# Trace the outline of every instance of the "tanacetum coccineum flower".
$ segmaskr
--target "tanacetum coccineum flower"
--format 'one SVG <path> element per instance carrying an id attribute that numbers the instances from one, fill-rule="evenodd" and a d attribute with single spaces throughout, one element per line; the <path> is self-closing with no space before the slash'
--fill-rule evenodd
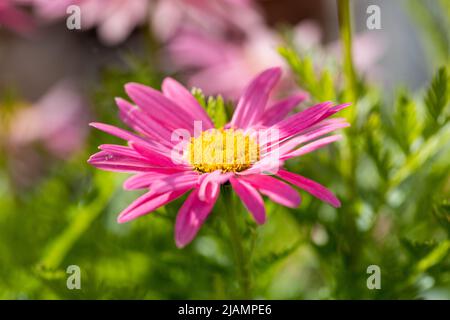
<path id="1" fill-rule="evenodd" d="M 100 169 L 135 173 L 124 184 L 125 190 L 150 189 L 147 193 L 138 198 L 119 214 L 118 222 L 125 222 L 146 214 L 191 191 L 178 213 L 175 228 L 175 239 L 178 247 L 183 247 L 193 239 L 211 211 L 220 193 L 220 185 L 229 182 L 234 190 L 258 224 L 263 224 L 267 219 L 261 194 L 280 204 L 293 208 L 300 204 L 300 196 L 291 184 L 336 207 L 340 206 L 339 200 L 326 188 L 311 180 L 281 168 L 285 160 L 313 151 L 339 139 L 339 135 L 323 136 L 337 129 L 349 126 L 343 118 L 326 119 L 348 105 L 334 105 L 329 102 L 321 103 L 293 115 L 287 116 L 299 103 L 305 99 L 305 95 L 297 95 L 267 106 L 269 94 L 281 77 L 280 68 L 271 68 L 259 74 L 249 85 L 238 103 L 231 121 L 222 128 L 215 128 L 211 119 L 190 92 L 173 79 L 167 78 L 162 85 L 162 93 L 140 84 L 130 83 L 124 87 L 136 106 L 120 98 L 116 99 L 122 120 L 137 132 L 136 134 L 106 124 L 92 123 L 93 127 L 128 141 L 128 146 L 105 144 L 99 147 L 101 151 L 91 156 L 88 162 Z M 181 153 L 173 152 L 180 142 L 174 138 L 180 130 L 192 136 L 186 140 Z M 253 133 L 257 131 L 277 133 L 263 139 Z M 202 129 L 200 133 L 197 127 L 200 122 Z M 263 174 L 271 171 L 273 175 Z"/>

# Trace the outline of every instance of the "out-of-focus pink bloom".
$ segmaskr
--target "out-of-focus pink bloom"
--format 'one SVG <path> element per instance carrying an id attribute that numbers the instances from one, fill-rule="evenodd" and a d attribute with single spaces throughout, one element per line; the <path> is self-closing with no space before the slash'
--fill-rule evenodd
<path id="1" fill-rule="evenodd" d="M 127 38 L 134 28 L 144 23 L 149 15 L 149 0 L 60 0 L 56 1 L 50 0 L 22 0 L 32 5 L 35 11 L 36 15 L 45 20 L 50 21 L 69 16 L 66 9 L 71 5 L 78 5 L 81 11 L 81 26 L 82 30 L 96 27 L 100 39 L 107 45 L 117 45 Z"/>
<path id="2" fill-rule="evenodd" d="M 245 36 L 245 41 L 229 41 L 212 37 L 203 33 L 192 31 L 185 31 L 180 33 L 168 44 L 167 48 L 170 54 L 172 65 L 188 74 L 187 85 L 201 88 L 207 95 L 221 94 L 230 99 L 235 100 L 241 95 L 246 85 L 256 74 L 273 65 L 281 65 L 287 72 L 287 67 L 284 61 L 276 51 L 281 42 L 277 34 L 273 31 L 262 27 Z"/>
<path id="3" fill-rule="evenodd" d="M 226 36 L 217 37 L 201 30 L 185 29 L 177 33 L 167 45 L 172 67 L 186 76 L 189 85 L 202 88 L 206 93 L 212 95 L 220 93 L 233 100 L 240 96 L 247 82 L 259 72 L 272 65 L 281 65 L 285 71 L 285 76 L 279 89 L 286 91 L 292 90 L 294 82 L 290 77 L 289 68 L 277 51 L 284 43 L 280 36 L 274 31 L 263 25 L 255 26 L 251 31 L 237 40 Z M 322 34 L 318 25 L 310 21 L 299 23 L 292 31 L 292 43 L 300 53 L 313 53 L 315 62 L 322 65 L 339 59 L 340 54 L 338 41 L 326 46 L 321 46 Z M 384 51 L 379 39 L 371 35 L 363 34 L 355 36 L 354 49 L 355 65 L 359 71 L 373 73 L 374 65 Z"/>
<path id="4" fill-rule="evenodd" d="M 18 33 L 26 34 L 33 30 L 34 26 L 33 19 L 24 11 L 19 8 L 16 4 L 16 2 L 21 2 L 17 0 L 0 0 L 0 28 L 4 26 L 5 27 Z"/>
<path id="5" fill-rule="evenodd" d="M 87 132 L 85 128 L 85 124 L 87 120 L 87 110 L 83 100 L 71 83 L 67 80 L 60 83 L 53 87 L 42 98 L 31 106 L 19 110 L 12 118 L 10 124 L 9 145 L 16 149 L 37 143 L 42 145 L 53 155 L 60 158 L 67 158 L 82 147 Z"/>
<path id="6" fill-rule="evenodd" d="M 211 119 L 190 92 L 173 79 L 166 78 L 162 85 L 162 93 L 140 84 L 129 83 L 124 88 L 136 106 L 123 99 L 116 99 L 122 120 L 138 134 L 105 124 L 91 123 L 93 127 L 127 141 L 127 146 L 104 144 L 99 147 L 101 151 L 91 156 L 88 162 L 99 169 L 120 172 L 127 172 L 135 174 L 123 183 L 126 190 L 150 189 L 119 214 L 118 223 L 126 222 L 147 214 L 191 191 L 178 213 L 175 228 L 175 240 L 178 247 L 183 247 L 192 241 L 215 205 L 223 184 L 229 182 L 234 190 L 256 222 L 261 225 L 267 220 L 262 194 L 285 207 L 297 207 L 301 200 L 299 194 L 291 185 L 298 187 L 334 207 L 340 207 L 340 201 L 327 189 L 316 182 L 282 168 L 285 160 L 303 155 L 323 147 L 339 139 L 339 135 L 324 136 L 349 124 L 343 118 L 327 119 L 349 105 L 345 104 L 334 106 L 331 102 L 322 103 L 290 116 L 290 112 L 304 99 L 304 95 L 293 96 L 273 104 L 268 103 L 269 95 L 281 77 L 281 68 L 271 68 L 261 73 L 250 83 L 240 99 L 230 122 L 222 128 L 215 128 Z M 188 133 L 181 154 L 177 152 L 180 141 L 173 140 L 173 133 L 181 131 Z M 279 133 L 264 139 L 255 138 L 252 134 L 260 129 L 272 131 Z M 270 170 L 274 175 L 262 174 Z M 201 130 L 196 131 L 200 122 Z M 222 141 L 235 141 L 228 144 Z M 275 165 L 276 172 L 272 171 Z"/>
<path id="7" fill-rule="evenodd" d="M 181 30 L 188 29 L 201 30 L 207 32 L 210 36 L 217 37 L 223 37 L 232 33 L 251 32 L 255 26 L 262 24 L 263 20 L 254 0 L 222 0 L 218 1 L 204 0 L 160 0 L 154 2 L 155 4 L 152 10 L 151 17 L 152 28 L 156 37 L 161 40 L 165 41 L 173 37 Z"/>

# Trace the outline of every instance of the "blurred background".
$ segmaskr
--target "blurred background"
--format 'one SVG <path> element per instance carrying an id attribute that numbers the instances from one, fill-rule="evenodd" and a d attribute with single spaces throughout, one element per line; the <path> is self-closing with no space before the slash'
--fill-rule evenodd
<path id="1" fill-rule="evenodd" d="M 308 91 L 311 97 L 300 109 L 320 101 L 353 102 L 353 110 L 345 115 L 352 124 L 343 142 L 288 164 L 289 168 L 330 187 L 344 204 L 336 210 L 303 193 L 303 204 L 297 209 L 289 209 L 267 202 L 268 222 L 258 229 L 242 211 L 241 227 L 251 251 L 252 298 L 283 299 L 450 299 L 450 170 L 449 41 L 450 7 L 449 0 L 370 0 L 350 1 L 353 29 L 352 50 L 358 83 L 351 85 L 345 72 L 338 14 L 338 0 L 303 1 L 289 0 L 224 0 L 214 4 L 199 0 L 63 0 L 58 3 L 44 0 L 2 0 L 0 7 L 0 231 L 0 299 L 217 299 L 238 297 L 238 283 L 227 231 L 222 222 L 226 209 L 218 204 L 195 241 L 185 249 L 176 249 L 173 239 L 173 223 L 180 201 L 130 223 L 117 225 L 116 215 L 141 193 L 122 190 L 121 184 L 128 175 L 96 171 L 85 162 L 101 143 L 123 143 L 87 127 L 92 120 L 121 126 L 113 98 L 126 96 L 122 86 L 128 82 L 138 82 L 158 88 L 164 76 L 173 76 L 189 87 L 199 87 L 208 95 L 222 94 L 232 106 L 249 80 L 266 67 L 284 66 L 283 89 L 275 94 L 282 96 L 295 90 Z M 80 290 L 69 290 L 66 285 L 68 265 L 79 265 L 82 274 Z M 81 30 L 69 30 L 66 24 L 68 6 L 74 4 L 81 8 Z M 379 265 L 381 272 L 381 289 L 371 290 L 366 286 L 369 265 Z M 381 29 L 367 29 L 368 5 L 380 7 Z"/>

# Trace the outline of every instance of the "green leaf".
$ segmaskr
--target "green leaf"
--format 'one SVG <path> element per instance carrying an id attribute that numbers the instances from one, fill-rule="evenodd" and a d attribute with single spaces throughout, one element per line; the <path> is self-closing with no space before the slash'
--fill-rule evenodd
<path id="1" fill-rule="evenodd" d="M 441 262 L 445 257 L 447 257 L 448 252 L 450 249 L 450 240 L 446 240 L 441 243 L 437 246 L 427 255 L 419 261 L 416 267 L 417 271 L 420 272 L 425 272 L 425 271 Z"/>
<path id="2" fill-rule="evenodd" d="M 447 73 L 446 67 L 441 67 L 435 75 L 429 88 L 426 95 L 425 102 L 426 107 L 429 114 L 436 123 L 439 123 L 441 119 L 440 118 L 443 112 L 446 107 L 449 100 L 449 95 L 448 91 L 449 87 L 449 79 Z"/>
<path id="3" fill-rule="evenodd" d="M 415 173 L 420 172 L 419 169 L 441 152 L 443 149 L 447 149 L 450 145 L 450 125 L 445 125 L 438 133 L 434 135 L 425 142 L 420 147 L 416 152 L 412 153 L 406 158 L 404 163 L 400 169 L 390 178 L 390 187 L 391 189 L 397 186 L 409 177 Z"/>
<path id="4" fill-rule="evenodd" d="M 296 51 L 290 48 L 280 47 L 278 50 L 279 54 L 287 61 L 296 77 L 296 80 L 299 86 L 307 91 L 315 101 L 319 101 L 336 100 L 336 95 L 334 83 L 332 75 L 328 70 L 324 70 L 318 73 L 310 56 L 301 57 Z"/>
<path id="5" fill-rule="evenodd" d="M 420 133 L 420 125 L 416 117 L 417 113 L 416 105 L 407 92 L 402 92 L 398 96 L 393 117 L 393 128 L 394 136 L 397 142 L 404 152 L 407 154 L 410 152 L 413 143 Z"/>
<path id="6" fill-rule="evenodd" d="M 448 201 L 443 201 L 443 202 L 439 204 L 434 206 L 433 211 L 434 216 L 435 216 L 438 221 L 446 230 L 449 235 L 450 235 L 450 202 Z"/>
<path id="7" fill-rule="evenodd" d="M 201 89 L 197 88 L 193 88 L 192 93 L 199 103 L 206 111 L 213 122 L 216 128 L 220 128 L 224 126 L 228 121 L 228 117 L 226 109 L 227 109 L 225 101 L 221 95 L 215 96 L 217 97 L 210 96 L 207 98 L 204 94 Z"/>
<path id="8" fill-rule="evenodd" d="M 41 276 L 49 275 L 59 267 L 61 263 L 80 237 L 85 233 L 95 219 L 103 212 L 105 207 L 110 200 L 116 187 L 112 174 L 102 172 L 95 175 L 95 184 L 99 193 L 92 201 L 81 205 L 75 204 L 69 207 L 70 215 L 74 217 L 69 224 L 60 235 L 53 239 L 48 245 L 41 260 L 38 264 L 35 269 Z"/>
<path id="9" fill-rule="evenodd" d="M 286 258 L 296 251 L 300 245 L 301 245 L 302 241 L 298 241 L 291 246 L 278 252 L 272 252 L 262 257 L 261 257 L 254 262 L 254 267 L 261 272 L 264 271 L 285 258 Z"/>
<path id="10" fill-rule="evenodd" d="M 410 254 L 417 259 L 421 259 L 422 258 L 431 252 L 437 245 L 437 243 L 433 241 L 429 241 L 423 242 L 412 240 L 405 238 L 401 238 L 400 240 L 401 244 L 405 247 Z"/>

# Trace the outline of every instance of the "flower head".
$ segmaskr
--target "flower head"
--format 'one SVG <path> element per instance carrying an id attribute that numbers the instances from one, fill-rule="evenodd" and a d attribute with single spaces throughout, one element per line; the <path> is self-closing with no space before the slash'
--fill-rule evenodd
<path id="1" fill-rule="evenodd" d="M 92 123 L 93 127 L 128 141 L 128 146 L 104 144 L 99 147 L 101 151 L 91 156 L 88 162 L 100 169 L 135 173 L 124 184 L 125 189 L 150 189 L 119 214 L 118 221 L 125 222 L 151 212 L 190 191 L 189 195 L 180 209 L 176 219 L 175 238 L 177 246 L 183 247 L 193 239 L 211 211 L 220 194 L 220 185 L 229 182 L 236 193 L 259 225 L 267 221 L 262 194 L 274 201 L 287 207 L 297 207 L 300 203 L 300 197 L 293 185 L 336 207 L 340 206 L 339 200 L 327 189 L 314 181 L 283 169 L 283 161 L 313 151 L 339 139 L 339 135 L 323 136 L 337 129 L 348 126 L 344 119 L 327 119 L 348 105 L 335 105 L 328 102 L 319 104 L 293 115 L 288 114 L 307 97 L 303 94 L 295 95 L 267 107 L 269 95 L 281 77 L 281 68 L 271 68 L 258 75 L 248 86 L 238 103 L 231 121 L 222 128 L 215 128 L 211 119 L 190 92 L 172 78 L 164 79 L 161 92 L 139 84 L 130 83 L 124 87 L 135 105 L 121 99 L 116 100 L 122 120 L 137 132 L 133 133 L 106 124 Z"/>
<path id="2" fill-rule="evenodd" d="M 107 45 L 117 45 L 126 40 L 133 30 L 138 26 L 146 22 L 148 15 L 150 0 L 144 0 L 60 0 L 56 1 L 40 0 L 21 0 L 32 6 L 33 10 L 40 19 L 47 21 L 52 21 L 61 19 L 67 17 L 67 10 L 71 5 L 75 5 L 80 8 L 81 18 L 81 28 L 84 30 L 96 27 L 98 36 L 103 43 Z"/>

